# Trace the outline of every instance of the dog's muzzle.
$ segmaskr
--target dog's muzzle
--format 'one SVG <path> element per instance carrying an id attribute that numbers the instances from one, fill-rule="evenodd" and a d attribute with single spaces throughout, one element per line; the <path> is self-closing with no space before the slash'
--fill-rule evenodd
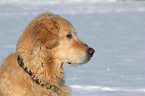
<path id="1" fill-rule="evenodd" d="M 72 61 L 66 58 L 65 61 L 66 64 L 73 65 L 79 65 L 84 64 L 90 60 L 93 55 L 94 55 L 95 51 L 94 49 L 90 47 L 91 48 L 88 48 L 85 54 L 82 54 L 78 55 L 77 60 L 79 61 L 75 62 L 72 60 Z"/>

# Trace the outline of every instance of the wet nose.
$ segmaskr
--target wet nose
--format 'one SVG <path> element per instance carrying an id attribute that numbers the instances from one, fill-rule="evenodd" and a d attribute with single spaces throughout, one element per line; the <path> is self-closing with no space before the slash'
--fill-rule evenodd
<path id="1" fill-rule="evenodd" d="M 88 54 L 92 57 L 95 52 L 96 51 L 92 48 L 89 48 L 88 50 Z"/>

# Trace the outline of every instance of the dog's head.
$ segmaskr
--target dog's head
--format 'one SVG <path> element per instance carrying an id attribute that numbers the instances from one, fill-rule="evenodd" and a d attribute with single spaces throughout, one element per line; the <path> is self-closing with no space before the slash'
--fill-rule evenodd
<path id="1" fill-rule="evenodd" d="M 39 18 L 35 23 L 33 28 L 33 32 L 35 39 L 36 39 L 42 43 L 47 49 L 52 51 L 54 53 L 52 53 L 54 58 L 60 59 L 62 63 L 73 64 L 81 64 L 85 63 L 90 60 L 90 59 L 93 55 L 95 51 L 93 48 L 88 47 L 88 45 L 79 40 L 76 35 L 77 35 L 77 33 L 74 27 L 66 20 L 56 15 L 46 14 L 44 15 L 39 17 Z"/>

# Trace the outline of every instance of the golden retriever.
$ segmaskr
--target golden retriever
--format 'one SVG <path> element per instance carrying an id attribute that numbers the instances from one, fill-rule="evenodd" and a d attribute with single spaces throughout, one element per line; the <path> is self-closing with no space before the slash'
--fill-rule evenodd
<path id="1" fill-rule="evenodd" d="M 63 64 L 75 65 L 79 65 L 85 63 L 90 60 L 90 59 L 93 55 L 95 51 L 94 49 L 89 47 L 84 43 L 78 39 L 76 35 L 77 33 L 74 27 L 68 21 L 57 15 L 46 13 L 39 16 L 32 21 L 24 31 L 17 44 L 16 53 L 12 54 L 6 58 L 2 64 L 0 71 L 0 96 L 70 96 L 71 89 L 67 86 L 65 84 L 63 77 L 64 77 Z"/>

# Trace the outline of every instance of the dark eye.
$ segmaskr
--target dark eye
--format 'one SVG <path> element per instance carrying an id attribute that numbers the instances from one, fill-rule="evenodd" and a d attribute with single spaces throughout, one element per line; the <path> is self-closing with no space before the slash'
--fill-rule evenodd
<path id="1" fill-rule="evenodd" d="M 71 39 L 72 37 L 71 33 L 68 33 L 66 36 Z"/>

